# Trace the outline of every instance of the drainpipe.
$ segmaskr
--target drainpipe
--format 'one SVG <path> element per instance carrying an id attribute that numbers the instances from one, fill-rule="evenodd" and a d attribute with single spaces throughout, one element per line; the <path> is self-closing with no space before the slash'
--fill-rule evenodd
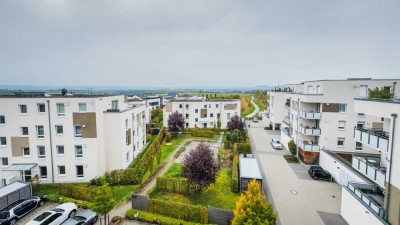
<path id="1" fill-rule="evenodd" d="M 51 101 L 47 100 L 48 110 L 49 132 L 50 148 L 51 164 L 52 181 L 53 184 L 54 182 L 54 169 L 53 154 L 52 137 L 51 121 L 50 106 L 50 102 Z"/>
<path id="2" fill-rule="evenodd" d="M 390 206 L 391 185 L 391 178 L 392 172 L 391 174 L 392 168 L 392 164 L 393 154 L 394 146 L 393 148 L 395 133 L 394 135 L 395 129 L 395 124 L 397 116 L 397 114 L 393 113 L 392 115 L 391 113 L 393 123 L 391 137 L 390 162 L 388 178 L 388 189 L 386 195 L 387 195 L 386 210 L 386 215 L 387 219 L 389 219 L 387 213 L 389 212 Z"/>
<path id="3" fill-rule="evenodd" d="M 397 82 L 393 82 L 393 98 L 395 98 L 395 89 Z"/>

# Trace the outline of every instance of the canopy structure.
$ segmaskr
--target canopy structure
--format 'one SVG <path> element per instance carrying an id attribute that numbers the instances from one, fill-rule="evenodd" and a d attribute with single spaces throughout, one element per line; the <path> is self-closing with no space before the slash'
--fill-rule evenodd
<path id="1" fill-rule="evenodd" d="M 38 165 L 35 163 L 23 163 L 19 164 L 12 164 L 2 171 L 26 171 L 30 170 L 34 167 Z"/>

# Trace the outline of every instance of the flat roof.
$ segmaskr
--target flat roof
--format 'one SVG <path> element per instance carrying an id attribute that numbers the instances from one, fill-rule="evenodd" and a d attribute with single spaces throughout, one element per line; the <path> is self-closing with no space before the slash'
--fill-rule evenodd
<path id="1" fill-rule="evenodd" d="M 400 98 L 390 99 L 378 99 L 372 98 L 374 99 L 364 98 L 355 98 L 355 100 L 361 101 L 365 101 L 378 102 L 385 103 L 400 104 Z"/>
<path id="2" fill-rule="evenodd" d="M 2 188 L 0 188 L 0 197 L 5 196 L 15 191 L 16 190 L 26 186 L 27 186 L 31 185 L 29 183 L 19 182 L 21 181 L 17 181 L 15 182 L 10 184 Z"/>
<path id="3" fill-rule="evenodd" d="M 169 102 L 226 102 L 241 101 L 238 99 L 173 99 L 169 100 Z"/>
<path id="4" fill-rule="evenodd" d="M 348 78 L 344 79 L 329 79 L 313 80 L 305 81 L 298 83 L 291 83 L 283 85 L 281 86 L 294 85 L 301 85 L 305 83 L 316 82 L 322 82 L 329 81 L 327 82 L 336 81 L 400 81 L 400 79 L 382 79 L 364 78 Z"/>
<path id="5" fill-rule="evenodd" d="M 0 94 L 0 98 L 94 98 L 103 97 L 120 96 L 125 94 L 95 94 L 75 93 L 68 93 L 65 95 L 59 94 L 61 93 L 56 93 L 36 92 L 16 92 L 12 93 Z"/>
<path id="6" fill-rule="evenodd" d="M 260 173 L 257 161 L 255 158 L 247 158 L 241 157 L 240 159 L 239 157 L 239 162 L 240 178 L 247 178 L 262 179 L 261 173 Z"/>

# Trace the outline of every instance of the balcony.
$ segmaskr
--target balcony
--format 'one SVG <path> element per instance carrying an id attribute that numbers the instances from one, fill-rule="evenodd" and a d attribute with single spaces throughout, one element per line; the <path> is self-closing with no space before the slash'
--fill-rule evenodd
<path id="1" fill-rule="evenodd" d="M 386 167 L 382 167 L 378 168 L 377 167 L 373 165 L 374 160 L 369 160 L 365 158 L 356 156 L 353 156 L 352 161 L 352 167 L 366 176 L 377 183 L 377 184 L 383 188 L 385 188 Z"/>
<path id="2" fill-rule="evenodd" d="M 290 131 L 289 133 L 289 128 L 288 127 L 284 127 L 284 128 L 280 130 L 289 137 L 291 138 Z"/>
<path id="3" fill-rule="evenodd" d="M 384 207 L 383 209 L 384 201 L 384 197 L 382 192 L 372 185 L 364 183 L 359 183 L 349 182 L 347 187 L 345 188 L 347 189 L 354 194 L 357 199 L 362 203 L 378 217 L 382 219 L 386 218 Z"/>
<path id="4" fill-rule="evenodd" d="M 300 147 L 303 151 L 314 152 L 319 152 L 320 150 L 320 145 L 319 147 L 318 143 L 309 143 L 306 141 L 298 141 L 298 147 Z"/>
<path id="5" fill-rule="evenodd" d="M 282 122 L 288 125 L 290 124 L 290 122 L 289 117 L 284 117 L 283 121 Z"/>
<path id="6" fill-rule="evenodd" d="M 389 133 L 382 131 L 384 130 L 368 129 L 355 127 L 354 130 L 354 138 L 355 140 L 368 145 L 380 151 L 388 152 L 389 144 Z"/>
<path id="7" fill-rule="evenodd" d="M 321 133 L 321 129 L 317 128 L 311 128 L 307 126 L 300 126 L 299 132 L 305 135 L 315 136 L 319 136 Z"/>
<path id="8" fill-rule="evenodd" d="M 309 112 L 305 111 L 300 111 L 299 113 L 299 117 L 305 119 L 321 119 L 321 114 L 320 112 L 308 111 Z"/>

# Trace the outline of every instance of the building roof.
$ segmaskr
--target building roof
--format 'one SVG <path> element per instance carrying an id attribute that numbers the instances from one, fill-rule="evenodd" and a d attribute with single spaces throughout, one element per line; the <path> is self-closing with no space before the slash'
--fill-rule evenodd
<path id="1" fill-rule="evenodd" d="M 0 94 L 0 98 L 95 98 L 102 97 L 119 96 L 124 94 L 95 94 L 75 93 L 68 93 L 64 95 L 57 93 L 36 92 L 14 92 L 12 93 L 2 93 Z"/>
<path id="2" fill-rule="evenodd" d="M 239 166 L 240 174 L 240 178 L 247 178 L 262 179 L 261 173 L 260 173 L 257 161 L 255 158 L 247 158 L 241 157 L 239 160 Z"/>
<path id="3" fill-rule="evenodd" d="M 315 80 L 305 81 L 298 83 L 289 83 L 281 86 L 296 85 L 300 85 L 305 83 L 316 82 L 322 82 L 343 81 L 399 81 L 400 79 L 382 79 L 364 78 L 349 78 L 345 79 L 327 79 Z"/>
<path id="4" fill-rule="evenodd" d="M 169 100 L 169 102 L 240 102 L 240 100 L 236 99 L 173 99 Z"/>
<path id="5" fill-rule="evenodd" d="M 5 196 L 15 191 L 16 190 L 26 186 L 27 186 L 31 185 L 29 183 L 25 183 L 20 181 L 18 181 L 1 188 L 0 189 L 0 197 Z"/>

